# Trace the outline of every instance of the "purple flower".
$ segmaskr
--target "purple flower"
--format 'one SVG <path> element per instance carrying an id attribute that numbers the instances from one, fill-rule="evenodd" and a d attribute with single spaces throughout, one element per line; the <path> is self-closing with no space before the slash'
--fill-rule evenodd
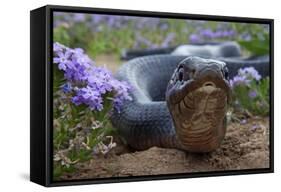
<path id="1" fill-rule="evenodd" d="M 236 32 L 233 30 L 227 30 L 229 31 L 225 31 L 224 34 L 225 37 L 232 37 L 236 35 Z"/>
<path id="2" fill-rule="evenodd" d="M 247 67 L 243 69 L 239 69 L 238 73 L 240 76 L 244 76 L 248 78 L 257 80 L 258 82 L 261 78 L 261 77 L 257 70 L 256 71 L 254 67 Z"/>
<path id="3" fill-rule="evenodd" d="M 224 29 L 224 30 L 219 27 L 216 31 L 212 31 L 214 30 L 207 28 L 209 29 L 201 29 L 200 28 L 199 33 L 202 38 L 212 39 L 217 38 L 228 38 L 234 36 L 236 34 L 234 30 L 228 30 Z"/>
<path id="4" fill-rule="evenodd" d="M 92 110 L 96 110 L 101 111 L 103 108 L 102 102 L 103 102 L 101 95 L 98 91 L 93 88 L 89 86 L 81 88 L 76 91 L 76 95 L 73 97 L 72 102 L 77 105 L 84 104 L 88 105 L 91 109 Z"/>
<path id="5" fill-rule="evenodd" d="M 53 44 L 53 48 L 54 52 L 59 53 L 57 52 L 62 52 L 64 47 L 62 47 L 64 46 L 56 42 Z"/>
<path id="6" fill-rule="evenodd" d="M 233 88 L 239 85 L 241 85 L 248 86 L 252 80 L 260 81 L 261 77 L 257 71 L 252 67 L 247 67 L 242 69 L 242 68 L 238 70 L 238 74 L 232 79 L 230 81 L 230 86 Z"/>
<path id="7" fill-rule="evenodd" d="M 199 35 L 195 34 L 191 34 L 189 37 L 189 41 L 192 43 L 197 43 L 201 41 L 201 39 Z"/>
<path id="8" fill-rule="evenodd" d="M 73 17 L 73 20 L 77 22 L 81 22 L 85 21 L 85 14 L 81 13 L 75 13 Z"/>
<path id="9" fill-rule="evenodd" d="M 79 104 L 80 106 L 83 102 L 81 98 L 81 96 L 75 95 L 77 96 L 73 96 L 72 99 L 72 103 L 73 103 L 78 106 Z"/>
<path id="10" fill-rule="evenodd" d="M 248 79 L 247 80 L 245 76 L 236 76 L 231 80 L 230 81 L 230 86 L 233 88 L 240 85 L 249 85 L 250 81 Z"/>
<path id="11" fill-rule="evenodd" d="M 120 110 L 124 100 L 132 100 L 132 98 L 129 94 L 129 92 L 131 89 L 131 88 L 127 82 L 123 81 L 118 81 L 113 79 L 112 82 L 113 86 L 114 84 L 114 88 L 116 91 L 116 96 L 113 101 L 115 108 L 119 113 L 120 111 Z"/>
<path id="12" fill-rule="evenodd" d="M 95 14 L 91 16 L 92 22 L 95 24 L 97 24 L 103 21 L 104 16 L 103 15 Z"/>
<path id="13" fill-rule="evenodd" d="M 214 36 L 214 32 L 210 29 L 204 29 L 200 30 L 200 35 L 207 38 L 213 38 Z"/>
<path id="14" fill-rule="evenodd" d="M 240 124 L 244 125 L 245 123 L 246 125 L 247 121 L 248 120 L 244 119 L 240 121 Z"/>
<path id="15" fill-rule="evenodd" d="M 114 27 L 114 25 L 116 21 L 115 17 L 116 19 L 116 16 L 108 16 L 107 23 L 108 27 L 110 28 Z"/>
<path id="16" fill-rule="evenodd" d="M 256 124 L 254 124 L 253 126 L 252 124 L 251 130 L 254 131 L 259 128 L 260 128 L 260 126 Z"/>
<path id="17" fill-rule="evenodd" d="M 54 57 L 53 61 L 54 63 L 58 63 L 58 67 L 60 70 L 64 70 L 65 71 L 67 67 L 67 65 L 69 62 L 70 57 L 71 55 L 71 51 L 67 50 L 64 52 L 60 52 L 62 51 L 57 52 L 57 57 Z"/>
<path id="18" fill-rule="evenodd" d="M 72 88 L 71 84 L 69 82 L 64 84 L 61 86 L 61 87 L 64 92 L 67 93 L 71 92 Z"/>
<path id="19" fill-rule="evenodd" d="M 254 90 L 250 90 L 252 91 L 249 91 L 248 95 L 251 99 L 252 97 L 252 99 L 257 97 L 257 92 Z"/>

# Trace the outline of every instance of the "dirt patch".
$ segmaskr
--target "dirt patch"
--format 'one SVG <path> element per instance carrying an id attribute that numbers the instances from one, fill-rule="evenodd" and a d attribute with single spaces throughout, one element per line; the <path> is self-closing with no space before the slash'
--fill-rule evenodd
<path id="1" fill-rule="evenodd" d="M 117 55 L 109 54 L 102 54 L 104 55 L 100 55 L 95 58 L 95 63 L 99 66 L 105 66 L 111 71 L 114 73 L 116 73 L 116 72 L 119 68 L 123 62 L 120 59 Z"/>
<path id="2" fill-rule="evenodd" d="M 65 180 L 80 179 L 85 179 L 121 176 L 154 175 L 164 174 L 183 173 L 210 171 L 229 170 L 251 169 L 260 168 L 269 168 L 269 119 L 256 117 L 248 120 L 246 124 L 232 123 L 227 127 L 227 134 L 220 148 L 211 153 L 199 154 L 190 153 L 175 149 L 168 149 L 153 147 L 144 151 L 138 151 L 132 152 L 129 148 L 124 145 L 120 144 L 105 157 L 95 157 L 87 163 L 78 163 L 75 173 L 68 173 L 61 178 Z"/>

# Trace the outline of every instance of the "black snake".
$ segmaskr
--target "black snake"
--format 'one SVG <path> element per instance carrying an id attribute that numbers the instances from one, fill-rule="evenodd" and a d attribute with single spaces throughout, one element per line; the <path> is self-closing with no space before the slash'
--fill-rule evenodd
<path id="1" fill-rule="evenodd" d="M 120 113 L 114 111 L 111 117 L 112 125 L 117 128 L 122 136 L 130 146 L 136 149 L 143 150 L 153 146 L 169 148 L 176 148 L 193 152 L 208 152 L 218 148 L 225 135 L 226 129 L 226 112 L 231 92 L 228 80 L 236 74 L 239 68 L 253 66 L 263 77 L 269 74 L 269 56 L 243 59 L 239 57 L 240 51 L 236 45 L 225 48 L 223 44 L 216 44 L 209 47 L 202 47 L 202 45 L 198 45 L 199 49 L 191 51 L 192 56 L 168 54 L 157 55 L 138 57 L 129 61 L 122 66 L 116 74 L 116 78 L 130 83 L 132 87 L 131 95 L 133 99 L 132 101 L 127 101 L 122 105 Z M 220 48 L 214 56 L 214 49 L 218 50 L 218 46 Z"/>

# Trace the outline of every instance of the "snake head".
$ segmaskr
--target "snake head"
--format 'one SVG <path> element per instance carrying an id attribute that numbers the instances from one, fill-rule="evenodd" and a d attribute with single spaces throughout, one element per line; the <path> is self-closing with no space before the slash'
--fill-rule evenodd
<path id="1" fill-rule="evenodd" d="M 206 87 L 206 89 L 210 88 L 220 88 L 224 90 L 227 94 L 228 102 L 230 99 L 230 92 L 231 94 L 229 82 L 228 69 L 225 63 L 217 60 L 209 59 L 204 59 L 199 57 L 191 56 L 193 57 L 188 57 L 180 62 L 174 72 L 168 84 L 166 94 L 166 98 L 169 102 L 176 103 L 184 97 L 186 93 L 191 92 L 201 87 Z"/>
<path id="2" fill-rule="evenodd" d="M 167 105 L 173 120 L 176 132 L 183 149 L 196 152 L 208 152 L 218 148 L 225 135 L 226 127 L 225 117 L 226 115 L 227 105 L 230 99 L 230 88 L 228 80 L 228 70 L 225 63 L 223 62 L 211 59 L 205 59 L 197 57 L 188 57 L 180 62 L 175 70 L 167 87 L 166 96 Z"/>

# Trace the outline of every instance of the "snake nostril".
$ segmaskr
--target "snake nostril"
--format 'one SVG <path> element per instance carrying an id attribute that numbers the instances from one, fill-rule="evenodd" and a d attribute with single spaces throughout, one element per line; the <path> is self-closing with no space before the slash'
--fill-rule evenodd
<path id="1" fill-rule="evenodd" d="M 205 86 L 209 86 L 216 87 L 216 85 L 212 82 L 206 82 L 202 85 Z"/>

